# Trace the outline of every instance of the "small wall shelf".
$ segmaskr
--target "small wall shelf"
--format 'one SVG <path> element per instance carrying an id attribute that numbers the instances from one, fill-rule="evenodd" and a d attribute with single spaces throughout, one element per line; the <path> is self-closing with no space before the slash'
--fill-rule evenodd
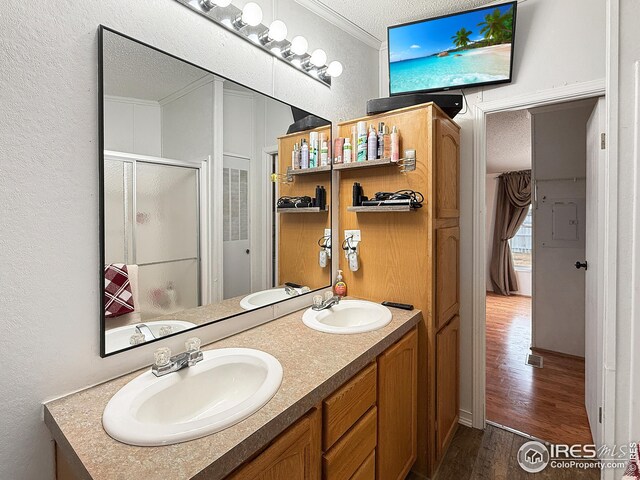
<path id="1" fill-rule="evenodd" d="M 320 173 L 325 172 L 331 172 L 331 165 L 327 165 L 325 166 L 321 166 L 312 168 L 300 169 L 293 169 L 289 168 L 287 171 L 288 174 L 295 175 L 303 175 Z"/>
<path id="2" fill-rule="evenodd" d="M 324 213 L 329 211 L 328 205 L 325 209 L 321 210 L 320 207 L 314 207 L 292 208 L 277 208 L 277 213 L 297 214 L 306 213 Z"/>
<path id="3" fill-rule="evenodd" d="M 359 213 L 363 213 L 367 212 L 376 213 L 401 212 L 408 212 L 417 210 L 409 205 L 396 205 L 392 206 L 348 206 L 347 211 Z"/>
<path id="4" fill-rule="evenodd" d="M 402 161 L 406 159 L 402 158 L 397 162 L 392 162 L 391 159 L 386 158 L 384 159 L 370 160 L 358 162 L 343 163 L 339 164 L 334 164 L 333 167 L 336 170 L 343 170 L 352 169 L 367 168 L 389 166 L 391 165 L 402 166 Z"/>

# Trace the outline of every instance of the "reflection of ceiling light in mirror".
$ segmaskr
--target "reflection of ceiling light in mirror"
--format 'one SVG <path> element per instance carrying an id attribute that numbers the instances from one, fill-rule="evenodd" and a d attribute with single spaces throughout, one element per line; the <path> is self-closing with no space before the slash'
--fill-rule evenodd
<path id="1" fill-rule="evenodd" d="M 323 49 L 317 49 L 312 52 L 310 60 L 311 64 L 317 67 L 321 67 L 324 66 L 327 60 L 327 56 Z"/>
<path id="2" fill-rule="evenodd" d="M 226 18 L 221 21 L 221 23 L 226 27 L 232 29 L 233 27 L 233 23 L 231 19 L 227 18 Z"/>
<path id="3" fill-rule="evenodd" d="M 308 47 L 308 43 L 306 39 L 302 36 L 297 36 L 292 39 L 291 44 L 291 51 L 296 55 L 304 55 L 307 51 Z"/>
<path id="4" fill-rule="evenodd" d="M 287 35 L 287 29 L 286 25 L 283 21 L 279 20 L 274 20 L 270 25 L 269 29 L 268 34 L 269 39 L 279 42 L 284 40 Z"/>
<path id="5" fill-rule="evenodd" d="M 280 57 L 282 56 L 282 52 L 281 48 L 277 47 L 272 47 L 270 50 L 276 55 Z"/>
<path id="6" fill-rule="evenodd" d="M 255 33 L 251 33 L 253 34 L 248 35 L 248 38 L 253 42 L 257 44 L 259 44 L 260 43 L 258 35 Z"/>
<path id="7" fill-rule="evenodd" d="M 255 26 L 259 25 L 262 21 L 263 14 L 261 7 L 257 4 L 253 2 L 249 2 L 243 7 L 242 12 L 242 21 L 246 24 L 251 26 Z"/>
<path id="8" fill-rule="evenodd" d="M 339 77 L 342 74 L 343 70 L 343 65 L 338 61 L 332 61 L 328 66 L 327 70 L 326 72 L 328 76 L 335 78 Z"/>
<path id="9" fill-rule="evenodd" d="M 302 67 L 302 63 L 300 59 L 298 58 L 293 58 L 295 59 L 291 60 L 291 64 L 298 68 L 300 68 Z"/>

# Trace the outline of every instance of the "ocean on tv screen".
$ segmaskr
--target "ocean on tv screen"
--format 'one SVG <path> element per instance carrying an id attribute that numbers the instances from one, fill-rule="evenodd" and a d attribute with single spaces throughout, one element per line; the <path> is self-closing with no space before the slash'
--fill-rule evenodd
<path id="1" fill-rule="evenodd" d="M 474 84 L 502 81 L 510 78 L 513 23 L 513 13 L 512 6 L 506 5 L 501 7 L 483 9 L 449 17 L 394 28 L 390 30 L 390 90 L 391 94 L 425 90 L 461 87 Z"/>

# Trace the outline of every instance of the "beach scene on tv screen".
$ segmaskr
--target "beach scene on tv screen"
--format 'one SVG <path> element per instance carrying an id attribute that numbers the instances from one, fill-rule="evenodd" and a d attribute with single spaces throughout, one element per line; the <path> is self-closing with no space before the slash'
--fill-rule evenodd
<path id="1" fill-rule="evenodd" d="M 462 87 L 466 85 L 506 80 L 510 77 L 511 54 L 514 16 L 513 4 L 472 11 L 452 16 L 389 29 L 390 89 L 391 94 L 434 89 Z"/>

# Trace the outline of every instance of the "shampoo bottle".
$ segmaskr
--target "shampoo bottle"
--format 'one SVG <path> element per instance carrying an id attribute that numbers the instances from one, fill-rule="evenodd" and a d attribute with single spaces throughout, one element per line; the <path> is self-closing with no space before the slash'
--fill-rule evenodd
<path id="1" fill-rule="evenodd" d="M 343 162 L 346 163 L 351 163 L 352 161 L 352 145 L 349 138 L 346 138 L 345 140 L 343 152 Z"/>
<path id="2" fill-rule="evenodd" d="M 390 159 L 391 157 L 391 140 L 388 127 L 385 124 L 384 128 L 383 141 L 383 154 L 382 158 L 386 159 Z"/>
<path id="3" fill-rule="evenodd" d="M 378 126 L 377 143 L 377 158 L 384 158 L 384 136 L 385 126 L 384 122 L 380 122 Z"/>
<path id="4" fill-rule="evenodd" d="M 368 137 L 368 149 L 367 160 L 375 160 L 377 157 L 377 151 L 378 147 L 377 146 L 378 142 L 375 127 L 371 124 Z"/>
<path id="5" fill-rule="evenodd" d="M 394 126 L 390 137 L 391 145 L 391 161 L 396 163 L 399 159 L 400 146 L 399 144 L 400 140 L 398 131 L 396 126 Z"/>
<path id="6" fill-rule="evenodd" d="M 334 293 L 336 296 L 343 297 L 347 295 L 347 286 L 343 279 L 342 270 L 338 270 L 338 274 L 336 278 L 336 281 L 334 285 Z"/>
<path id="7" fill-rule="evenodd" d="M 309 137 L 310 137 L 309 154 L 309 168 L 313 168 L 318 166 L 319 155 L 318 132 L 310 132 Z"/>
<path id="8" fill-rule="evenodd" d="M 357 123 L 357 133 L 358 137 L 357 150 L 357 161 L 359 162 L 367 160 L 367 137 L 366 122 L 361 121 Z"/>
<path id="9" fill-rule="evenodd" d="M 309 168 L 309 148 L 305 138 L 304 140 L 303 138 L 300 153 L 300 168 L 303 169 Z"/>
<path id="10" fill-rule="evenodd" d="M 294 171 L 295 170 L 300 168 L 299 159 L 299 148 L 297 143 L 295 143 L 294 148 L 292 152 L 292 163 L 291 167 Z"/>
<path id="11" fill-rule="evenodd" d="M 328 146 L 326 141 L 324 141 L 321 148 L 320 153 L 320 165 L 323 166 L 327 166 L 328 164 Z"/>
<path id="12" fill-rule="evenodd" d="M 357 161 L 358 139 L 357 128 L 355 124 L 351 129 L 351 140 L 352 156 L 351 161 L 353 162 Z"/>

